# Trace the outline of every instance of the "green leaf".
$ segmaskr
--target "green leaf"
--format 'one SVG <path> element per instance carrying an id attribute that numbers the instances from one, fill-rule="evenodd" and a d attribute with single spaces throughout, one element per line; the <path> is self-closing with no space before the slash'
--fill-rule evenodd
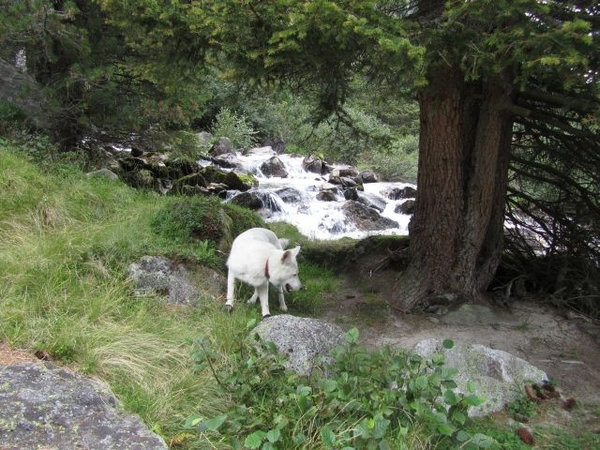
<path id="1" fill-rule="evenodd" d="M 328 427 L 323 427 L 320 431 L 321 439 L 323 443 L 326 447 L 331 447 L 335 444 L 336 437 L 333 431 Z"/>
<path id="2" fill-rule="evenodd" d="M 194 415 L 187 417 L 185 423 L 185 428 L 191 428 L 195 427 L 203 420 L 202 416 Z"/>
<path id="3" fill-rule="evenodd" d="M 338 383 L 334 380 L 328 379 L 324 381 L 323 387 L 323 391 L 326 393 L 330 393 L 337 389 L 338 385 Z"/>
<path id="4" fill-rule="evenodd" d="M 199 432 L 210 431 L 217 431 L 220 426 L 224 423 L 227 418 L 227 414 L 223 414 L 204 421 L 198 426 Z"/>
<path id="5" fill-rule="evenodd" d="M 459 442 L 465 442 L 470 439 L 470 434 L 466 432 L 463 430 L 459 430 L 456 436 L 456 440 Z"/>
<path id="6" fill-rule="evenodd" d="M 452 436 L 455 430 L 455 428 L 451 425 L 447 423 L 441 425 L 437 428 L 439 433 L 448 436 Z"/>
<path id="7" fill-rule="evenodd" d="M 453 391 L 448 389 L 444 393 L 444 401 L 446 404 L 451 406 L 457 404 L 459 401 L 459 399 Z"/>
<path id="8" fill-rule="evenodd" d="M 467 419 L 467 416 L 463 413 L 459 411 L 454 411 L 452 414 L 452 420 L 461 425 L 464 425 Z"/>
<path id="9" fill-rule="evenodd" d="M 266 436 L 267 440 L 271 443 L 275 443 L 280 439 L 281 435 L 281 433 L 279 429 L 273 429 L 268 432 L 267 432 Z"/>
<path id="10" fill-rule="evenodd" d="M 478 406 L 482 404 L 486 401 L 485 397 L 481 396 L 473 395 L 469 395 L 463 398 L 466 405 L 471 406 Z"/>
<path id="11" fill-rule="evenodd" d="M 267 434 L 263 431 L 259 430 L 247 436 L 244 442 L 244 446 L 250 449 L 258 449 L 261 445 L 262 442 L 266 435 Z"/>
<path id="12" fill-rule="evenodd" d="M 354 430 L 354 437 L 361 437 L 364 439 L 369 439 L 371 436 L 369 424 L 369 420 L 368 419 L 364 419 L 359 423 L 357 424 Z"/>
<path id="13" fill-rule="evenodd" d="M 472 442 L 480 448 L 488 448 L 497 442 L 492 438 L 486 435 L 480 433 L 476 433 L 473 437 Z"/>
<path id="14" fill-rule="evenodd" d="M 452 349 L 454 346 L 454 341 L 450 339 L 445 339 L 442 344 L 443 348 L 448 349 Z"/>
<path id="15" fill-rule="evenodd" d="M 390 420 L 383 418 L 383 416 L 379 414 L 379 415 L 375 416 L 373 426 L 373 430 L 372 434 L 374 439 L 382 439 L 385 435 L 390 424 Z"/>
<path id="16" fill-rule="evenodd" d="M 346 341 L 350 344 L 354 344 L 358 341 L 359 335 L 359 331 L 357 328 L 353 328 L 346 333 Z"/>
<path id="17" fill-rule="evenodd" d="M 426 376 L 424 375 L 419 375 L 415 380 L 415 388 L 421 390 L 422 390 L 426 388 L 428 384 L 428 380 Z"/>

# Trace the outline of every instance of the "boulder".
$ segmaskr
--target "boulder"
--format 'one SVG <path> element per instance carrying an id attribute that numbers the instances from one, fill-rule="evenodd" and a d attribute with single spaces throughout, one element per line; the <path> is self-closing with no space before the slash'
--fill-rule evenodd
<path id="1" fill-rule="evenodd" d="M 336 191 L 327 189 L 328 190 L 322 190 L 318 192 L 316 196 L 316 200 L 329 202 L 332 201 L 337 201 L 337 196 Z"/>
<path id="2" fill-rule="evenodd" d="M 329 183 L 342 186 L 344 188 L 357 188 L 361 190 L 364 189 L 361 183 L 358 182 L 356 178 L 339 176 L 335 176 L 330 174 L 329 179 Z"/>
<path id="3" fill-rule="evenodd" d="M 213 137 L 211 133 L 204 131 L 197 133 L 199 144 L 199 145 L 203 147 L 207 147 L 210 146 L 210 142 Z"/>
<path id="4" fill-rule="evenodd" d="M 359 176 L 362 181 L 362 183 L 374 183 L 379 182 L 379 178 L 376 173 L 370 170 L 365 170 L 360 173 Z"/>
<path id="5" fill-rule="evenodd" d="M 236 195 L 230 199 L 230 203 L 234 204 L 253 210 L 258 210 L 263 209 L 264 205 L 263 201 L 257 193 L 256 190 L 252 192 L 242 192 Z"/>
<path id="6" fill-rule="evenodd" d="M 275 191 L 275 194 L 281 198 L 284 203 L 292 203 L 290 204 L 299 203 L 302 199 L 302 195 L 300 191 L 294 188 L 286 187 L 287 188 L 282 188 Z"/>
<path id="7" fill-rule="evenodd" d="M 330 177 L 343 178 L 353 178 L 358 177 L 359 173 L 355 168 L 348 166 L 346 167 L 340 167 L 333 169 L 330 173 Z"/>
<path id="8" fill-rule="evenodd" d="M 197 305 L 200 294 L 187 271 L 183 266 L 175 264 L 166 258 L 153 256 L 143 256 L 139 262 L 133 263 L 129 266 L 129 277 L 133 281 L 135 288 L 134 294 L 139 296 L 152 295 L 165 296 L 167 304 L 180 305 Z"/>
<path id="9" fill-rule="evenodd" d="M 455 379 L 457 385 L 456 392 L 468 394 L 468 383 L 472 382 L 475 388 L 474 394 L 485 398 L 486 402 L 479 406 L 469 408 L 470 417 L 483 416 L 502 410 L 507 404 L 519 399 L 523 395 L 525 386 L 532 383 L 542 385 L 548 382 L 547 374 L 524 360 L 501 350 L 497 350 L 478 344 L 459 344 L 450 349 L 444 349 L 442 339 L 428 339 L 415 344 L 414 352 L 424 357 L 429 358 L 438 353 L 445 355 L 445 366 L 456 368 L 458 372 Z"/>
<path id="10" fill-rule="evenodd" d="M 350 187 L 352 188 L 348 188 L 343 191 L 344 198 L 347 200 L 359 201 L 358 189 L 355 187 Z"/>
<path id="11" fill-rule="evenodd" d="M 209 151 L 209 154 L 214 157 L 225 154 L 233 152 L 232 144 L 229 138 L 225 137 L 221 137 L 213 145 Z"/>
<path id="12" fill-rule="evenodd" d="M 385 217 L 381 216 L 378 211 L 372 208 L 368 207 L 361 203 L 356 201 L 346 201 L 342 208 L 347 218 L 347 220 L 354 224 L 359 231 L 374 231 L 397 227 L 399 226 L 397 222 Z"/>
<path id="13" fill-rule="evenodd" d="M 212 166 L 208 166 L 203 168 L 200 172 L 208 184 L 215 183 L 221 183 L 228 186 L 230 190 L 246 191 L 252 188 L 251 182 L 253 181 L 252 177 L 246 177 L 242 180 L 241 176 L 234 172 L 223 172 Z"/>
<path id="14" fill-rule="evenodd" d="M 215 156 L 211 159 L 214 164 L 220 167 L 227 168 L 236 168 L 240 165 L 236 153 L 224 153 L 219 155 Z"/>
<path id="15" fill-rule="evenodd" d="M 282 161 L 276 156 L 272 156 L 260 166 L 261 172 L 267 177 L 288 178 L 288 173 Z"/>
<path id="16" fill-rule="evenodd" d="M 380 213 L 384 211 L 386 207 L 386 202 L 380 198 L 376 196 L 363 192 L 359 192 L 357 201 L 361 202 L 368 207 L 373 208 L 380 212 Z"/>
<path id="17" fill-rule="evenodd" d="M 124 412 L 118 401 L 106 385 L 97 380 L 87 378 L 58 367 L 49 362 L 41 362 L 32 364 L 20 364 L 0 367 L 0 449 L 41 449 L 168 450 L 164 440 L 149 430 L 137 416 Z"/>
<path id="18" fill-rule="evenodd" d="M 416 202 L 412 199 L 409 199 L 399 204 L 395 207 L 395 212 L 401 214 L 409 215 L 414 213 L 415 206 Z"/>
<path id="19" fill-rule="evenodd" d="M 304 170 L 321 175 L 329 173 L 330 169 L 327 164 L 323 159 L 318 157 L 314 155 L 309 155 L 304 158 L 302 162 L 302 166 Z"/>
<path id="20" fill-rule="evenodd" d="M 409 198 L 415 198 L 417 193 L 416 189 L 410 186 L 407 186 L 403 188 L 394 188 L 390 190 L 386 193 L 387 197 L 392 200 L 406 199 Z"/>
<path id="21" fill-rule="evenodd" d="M 86 176 L 89 178 L 103 178 L 114 181 L 118 179 L 119 178 L 117 174 L 107 168 L 103 168 L 98 170 L 87 173 Z"/>
<path id="22" fill-rule="evenodd" d="M 310 373 L 316 358 L 321 357 L 326 357 L 333 348 L 346 343 L 344 331 L 336 325 L 316 319 L 298 317 L 286 314 L 282 314 L 263 320 L 253 331 L 264 341 L 272 341 L 281 352 L 289 358 L 286 366 L 297 373 L 305 375 Z"/>

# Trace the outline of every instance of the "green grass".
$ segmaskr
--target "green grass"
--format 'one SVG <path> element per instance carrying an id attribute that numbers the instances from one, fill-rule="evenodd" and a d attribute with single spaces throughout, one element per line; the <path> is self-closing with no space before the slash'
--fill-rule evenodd
<path id="1" fill-rule="evenodd" d="M 197 371 L 191 358 L 193 340 L 201 334 L 213 343 L 219 355 L 219 364 L 226 368 L 238 344 L 231 328 L 244 329 L 249 319 L 259 319 L 259 308 L 238 301 L 234 314 L 227 315 L 217 298 L 200 299 L 204 306 L 199 308 L 176 308 L 165 305 L 159 298 L 133 296 L 133 287 L 127 277 L 127 267 L 144 255 L 164 255 L 193 265 L 204 263 L 225 273 L 225 254 L 203 236 L 197 239 L 190 235 L 189 215 L 183 215 L 180 232 L 161 218 L 184 200 L 132 189 L 124 184 L 102 178 L 88 178 L 76 165 L 33 162 L 27 149 L 0 140 L 0 327 L 0 341 L 33 353 L 40 349 L 47 352 L 56 364 L 68 364 L 72 369 L 106 381 L 128 410 L 140 415 L 149 426 L 179 449 L 218 448 L 219 444 L 191 434 L 184 427 L 186 417 L 199 412 L 207 416 L 217 414 L 230 404 L 230 399 L 223 393 L 207 370 Z M 332 275 L 300 262 L 313 280 L 305 291 L 286 296 L 292 313 L 309 313 L 317 308 L 321 290 L 334 287 Z M 256 219 L 244 216 L 247 212 L 228 208 L 225 226 L 235 235 L 238 226 L 251 226 Z M 198 199 L 189 203 L 199 212 Z M 251 294 L 243 285 L 240 295 Z M 277 310 L 274 292 L 273 310 Z M 214 202 L 206 205 L 214 210 Z"/>
<path id="2" fill-rule="evenodd" d="M 40 349 L 47 352 L 57 364 L 64 364 L 77 371 L 106 381 L 127 410 L 139 414 L 149 427 L 163 436 L 173 449 L 227 448 L 214 434 L 193 432 L 184 425 L 190 416 L 199 414 L 206 418 L 222 414 L 232 406 L 232 398 L 220 388 L 208 367 L 198 368 L 193 356 L 193 341 L 200 336 L 211 343 L 214 360 L 220 370 L 236 368 L 240 334 L 250 321 L 260 319 L 260 309 L 238 300 L 233 315 L 224 314 L 222 301 L 209 297 L 199 299 L 203 306 L 198 308 L 179 308 L 166 306 L 159 298 L 133 296 L 133 287 L 127 276 L 127 267 L 144 255 L 164 255 L 193 265 L 204 264 L 225 273 L 224 252 L 203 235 L 200 239 L 189 237 L 198 231 L 189 225 L 189 214 L 173 215 L 174 221 L 181 220 L 180 231 L 173 222 L 157 220 L 183 200 L 132 189 L 119 182 L 87 177 L 75 166 L 66 163 L 42 165 L 29 159 L 27 149 L 0 141 L 0 341 L 33 353 Z M 309 262 L 311 252 L 331 252 L 326 245 L 323 249 L 311 248 L 305 238 L 285 224 L 271 224 L 277 235 L 289 237 L 292 245 L 303 245 L 299 258 L 301 277 L 308 289 L 286 295 L 286 301 L 292 314 L 317 315 L 322 304 L 337 287 L 337 274 Z M 549 449 L 593 448 L 600 443 L 582 417 L 580 430 L 536 428 L 536 438 Z M 429 449 L 427 431 L 422 423 L 413 423 L 405 449 Z M 227 210 L 225 226 L 234 234 L 240 223 L 247 227 L 253 220 L 240 210 Z M 514 433 L 487 422 L 479 425 L 482 432 L 514 441 Z M 238 298 L 243 299 L 252 295 L 248 287 L 241 286 Z M 273 291 L 273 312 L 278 312 Z"/>
<path id="3" fill-rule="evenodd" d="M 89 179 L 76 168 L 63 166 L 59 172 L 42 170 L 13 148 L 3 145 L 0 150 L 0 341 L 31 351 L 44 350 L 59 364 L 68 364 L 74 369 L 107 381 L 128 410 L 138 413 L 148 425 L 165 436 L 166 440 L 180 440 L 189 448 L 203 447 L 197 439 L 185 444 L 183 425 L 186 417 L 193 412 L 217 413 L 229 402 L 217 390 L 213 379 L 205 372 L 196 372 L 190 358 L 191 342 L 201 330 L 205 333 L 220 327 L 226 330 L 221 306 L 213 299 L 205 299 L 206 307 L 194 309 L 169 308 L 156 297 L 135 298 L 126 267 L 144 254 L 201 254 L 203 242 L 179 244 L 152 231 L 150 221 L 168 200 L 154 194 L 135 191 L 120 183 L 101 179 Z M 227 349 L 227 334 L 217 331 L 218 338 Z"/>

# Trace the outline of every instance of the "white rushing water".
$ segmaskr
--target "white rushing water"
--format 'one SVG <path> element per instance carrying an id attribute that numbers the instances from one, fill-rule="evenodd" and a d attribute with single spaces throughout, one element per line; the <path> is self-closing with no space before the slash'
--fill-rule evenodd
<path id="1" fill-rule="evenodd" d="M 366 232 L 358 231 L 347 219 L 342 209 L 345 199 L 340 193 L 336 201 L 320 201 L 315 198 L 323 184 L 327 183 L 328 177 L 305 171 L 302 166 L 303 157 L 284 154 L 277 155 L 284 165 L 288 173 L 288 178 L 266 177 L 260 170 L 260 166 L 276 154 L 269 146 L 251 150 L 245 155 L 237 154 L 239 162 L 244 169 L 255 175 L 259 182 L 259 187 L 253 190 L 263 201 L 272 214 L 264 220 L 268 222 L 284 221 L 297 227 L 301 233 L 312 239 L 325 240 L 335 240 L 343 237 L 362 238 L 372 234 L 407 235 L 410 215 L 395 213 L 396 206 L 406 200 L 391 200 L 385 195 L 390 189 L 416 186 L 404 183 L 393 183 L 387 182 L 365 183 L 363 195 L 384 208 L 380 215 L 398 222 L 398 227 Z M 287 197 L 285 202 L 276 192 L 284 188 L 290 188 L 297 191 L 297 198 L 292 202 Z"/>

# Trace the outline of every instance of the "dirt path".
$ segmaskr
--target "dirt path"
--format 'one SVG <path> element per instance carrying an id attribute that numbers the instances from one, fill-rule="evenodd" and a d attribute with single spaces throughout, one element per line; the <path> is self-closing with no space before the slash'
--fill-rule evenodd
<path id="1" fill-rule="evenodd" d="M 411 348 L 419 341 L 430 338 L 451 339 L 457 343 L 481 344 L 492 348 L 506 351 L 527 361 L 546 372 L 564 394 L 586 402 L 600 404 L 600 325 L 580 316 L 559 311 L 551 307 L 523 301 L 512 304 L 510 308 L 493 308 L 474 305 L 466 305 L 456 311 L 447 311 L 443 314 L 415 314 L 405 315 L 394 312 L 374 294 L 364 295 L 355 289 L 347 287 L 336 299 L 331 299 L 328 308 L 322 313 L 322 318 L 339 324 L 345 329 L 356 327 L 360 330 L 361 344 L 370 347 L 385 346 Z"/>

